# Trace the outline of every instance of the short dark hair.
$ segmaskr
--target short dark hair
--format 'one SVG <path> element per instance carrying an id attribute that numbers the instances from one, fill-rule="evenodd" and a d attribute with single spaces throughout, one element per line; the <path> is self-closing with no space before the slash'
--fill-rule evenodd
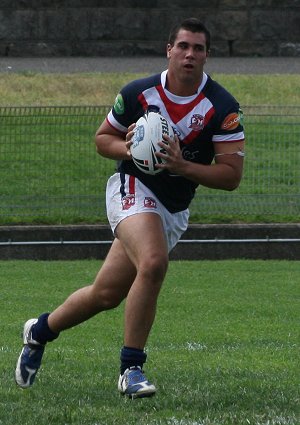
<path id="1" fill-rule="evenodd" d="M 182 29 L 195 33 L 197 33 L 195 32 L 204 33 L 206 37 L 206 50 L 209 51 L 210 47 L 210 41 L 211 37 L 209 31 L 201 21 L 196 18 L 188 18 L 184 20 L 179 24 L 176 24 L 171 30 L 169 36 L 168 43 L 172 45 L 173 46 L 177 37 L 179 31 Z"/>

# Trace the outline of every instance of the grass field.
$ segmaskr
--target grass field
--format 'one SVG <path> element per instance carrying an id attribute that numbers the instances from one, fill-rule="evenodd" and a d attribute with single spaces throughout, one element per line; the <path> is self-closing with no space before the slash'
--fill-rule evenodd
<path id="1" fill-rule="evenodd" d="M 299 262 L 277 261 L 235 261 L 171 262 L 167 278 L 160 297 L 157 318 L 147 346 L 148 358 L 145 368 L 148 376 L 157 386 L 158 392 L 155 398 L 131 401 L 118 396 L 116 386 L 119 364 L 119 352 L 122 342 L 123 307 L 102 314 L 81 325 L 62 334 L 59 339 L 47 347 L 42 368 L 34 386 L 28 390 L 21 390 L 14 384 L 14 368 L 21 346 L 20 334 L 24 320 L 51 310 L 65 299 L 70 292 L 92 281 L 99 267 L 99 261 L 62 262 L 0 261 L 1 311 L 1 352 L 0 425 L 110 425 L 114 424 L 149 425 L 299 425 L 299 291 L 300 273 Z"/>
<path id="2" fill-rule="evenodd" d="M 0 81 L 0 107 L 11 105 L 18 106 L 91 105 L 108 105 L 100 113 L 95 109 L 90 114 L 73 110 L 67 117 L 62 110 L 45 111 L 38 109 L 32 111 L 20 112 L 1 110 L 0 143 L 0 155 L 2 159 L 0 169 L 1 189 L 0 224 L 106 222 L 104 198 L 106 180 L 114 171 L 115 163 L 96 155 L 94 143 L 94 134 L 121 86 L 144 74 L 75 74 L 69 75 L 24 73 L 20 74 L 2 74 Z M 213 76 L 236 96 L 242 105 L 252 105 L 252 115 L 245 110 L 246 151 L 245 172 L 239 189 L 232 194 L 199 187 L 199 195 L 191 207 L 191 222 L 283 222 L 298 221 L 299 215 L 299 117 L 298 113 L 300 89 L 300 75 L 224 75 L 220 74 Z M 258 112 L 260 105 L 280 105 L 276 112 Z M 285 115 L 287 99 L 290 106 L 289 114 Z"/>
<path id="3" fill-rule="evenodd" d="M 1 74 L 0 85 L 1 96 L 0 101 L 0 106 L 30 106 L 77 105 L 111 105 L 121 87 L 132 80 L 147 75 L 134 73 L 120 73 L 64 74 L 43 74 L 27 72 L 16 74 Z M 217 74 L 212 77 L 225 87 L 239 100 L 241 105 L 299 105 L 300 87 L 300 75 L 233 75 Z"/>

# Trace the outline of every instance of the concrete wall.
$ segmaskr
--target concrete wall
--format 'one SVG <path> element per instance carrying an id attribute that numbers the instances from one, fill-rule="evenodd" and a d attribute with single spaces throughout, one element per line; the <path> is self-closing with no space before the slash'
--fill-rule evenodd
<path id="1" fill-rule="evenodd" d="M 213 56 L 300 56 L 300 0 L 212 0 L 208 1 L 198 0 L 152 0 L 151 2 L 143 0 L 39 0 L 0 0 L 0 56 L 85 56 L 146 55 L 164 55 L 166 42 L 170 27 L 185 17 L 197 16 L 210 28 L 213 37 L 212 52 Z"/>
<path id="2" fill-rule="evenodd" d="M 277 259 L 300 260 L 300 224 L 274 224 L 198 225 L 190 225 L 179 243 L 171 253 L 171 260 L 215 260 L 239 258 L 256 259 Z M 0 226 L 0 259 L 64 260 L 83 259 L 104 259 L 111 245 L 112 235 L 108 225 L 85 225 L 83 226 Z"/>

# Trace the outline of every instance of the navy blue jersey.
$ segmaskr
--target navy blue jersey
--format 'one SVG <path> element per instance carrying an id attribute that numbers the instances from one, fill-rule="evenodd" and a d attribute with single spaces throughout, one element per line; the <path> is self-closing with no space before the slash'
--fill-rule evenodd
<path id="1" fill-rule="evenodd" d="M 114 106 L 107 116 L 108 123 L 114 128 L 126 134 L 130 124 L 135 123 L 149 107 L 155 107 L 171 124 L 174 131 L 179 137 L 183 158 L 189 161 L 209 165 L 214 159 L 214 143 L 224 142 L 229 143 L 244 140 L 244 133 L 241 121 L 241 114 L 238 103 L 230 93 L 204 73 L 202 83 L 195 95 L 188 97 L 177 96 L 169 92 L 165 87 L 167 70 L 159 74 L 133 81 L 124 87 L 117 96 Z M 150 189 L 171 213 L 187 209 L 194 196 L 197 184 L 183 177 L 172 174 L 165 170 L 154 176 L 143 173 L 135 165 L 132 160 L 125 160 L 120 162 L 119 171 L 136 177 Z"/>

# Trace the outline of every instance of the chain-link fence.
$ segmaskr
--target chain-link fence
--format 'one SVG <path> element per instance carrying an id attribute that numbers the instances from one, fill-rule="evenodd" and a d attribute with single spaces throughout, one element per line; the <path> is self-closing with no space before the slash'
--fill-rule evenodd
<path id="1" fill-rule="evenodd" d="M 66 223 L 106 221 L 105 204 L 105 187 L 107 178 L 114 172 L 115 165 L 114 161 L 102 158 L 96 152 L 94 142 L 95 132 L 110 108 L 106 106 L 80 106 L 76 107 L 0 107 L 0 177 L 1 181 L 0 198 L 0 223 Z M 300 211 L 300 107 L 264 106 L 244 107 L 246 142 L 245 172 L 240 188 L 233 192 L 227 192 L 200 187 L 191 206 L 191 216 L 193 220 L 223 221 L 232 220 L 298 220 Z"/>

